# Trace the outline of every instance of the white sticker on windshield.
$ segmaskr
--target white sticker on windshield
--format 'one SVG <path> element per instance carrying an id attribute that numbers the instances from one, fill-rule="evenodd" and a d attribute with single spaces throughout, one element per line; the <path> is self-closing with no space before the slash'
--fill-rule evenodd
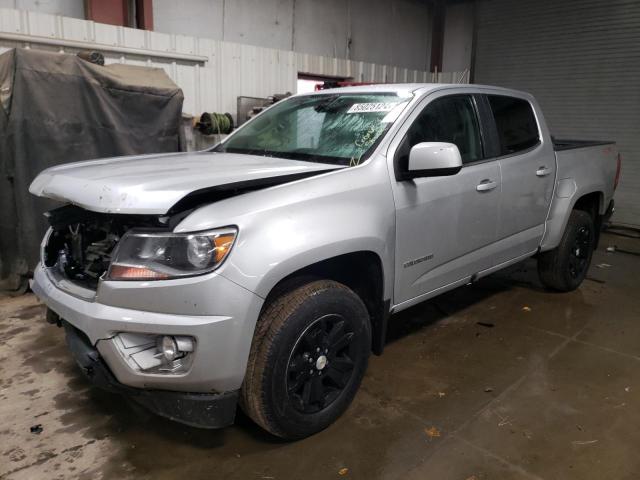
<path id="1" fill-rule="evenodd" d="M 386 112 L 390 112 L 399 102 L 391 102 L 389 103 L 363 103 L 353 104 L 347 112 L 347 114 L 358 113 Z"/>

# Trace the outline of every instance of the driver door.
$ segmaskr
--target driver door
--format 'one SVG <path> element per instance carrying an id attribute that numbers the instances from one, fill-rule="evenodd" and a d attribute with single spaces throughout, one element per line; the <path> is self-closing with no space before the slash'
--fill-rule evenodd
<path id="1" fill-rule="evenodd" d="M 463 168 L 456 175 L 413 179 L 394 182 L 393 188 L 396 205 L 396 251 L 394 303 L 409 305 L 445 290 L 467 282 L 476 273 L 493 266 L 493 259 L 490 250 L 497 237 L 499 203 L 501 192 L 500 168 L 497 161 L 487 160 L 483 150 L 481 130 L 474 96 L 466 95 L 442 95 L 434 99 L 432 95 L 422 110 L 418 109 L 410 116 L 405 133 L 400 132 L 400 139 L 395 150 L 392 145 L 394 171 L 406 170 L 410 148 L 421 142 L 446 142 L 455 144 L 461 153 Z"/>

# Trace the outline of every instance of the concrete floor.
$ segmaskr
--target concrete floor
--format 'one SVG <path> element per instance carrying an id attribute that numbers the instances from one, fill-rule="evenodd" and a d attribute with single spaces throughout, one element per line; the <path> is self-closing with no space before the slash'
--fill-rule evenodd
<path id="1" fill-rule="evenodd" d="M 615 244 L 627 252 L 640 252 L 640 241 L 605 235 L 594 258 L 590 276 L 579 290 L 565 295 L 546 292 L 538 285 L 533 260 L 395 316 L 384 356 L 373 357 L 360 392 L 345 416 L 323 433 L 296 443 L 283 443 L 267 435 L 240 414 L 236 426 L 220 431 L 203 431 L 174 424 L 131 407 L 124 399 L 89 387 L 67 353 L 62 331 L 43 322 L 43 309 L 32 294 L 0 301 L 0 479 L 72 478 L 183 478 L 301 479 L 354 478 L 453 479 L 636 479 L 640 471 L 640 292 L 640 257 L 638 253 L 605 253 L 602 248 Z M 32 433 L 29 428 L 40 424 L 42 433 Z"/>

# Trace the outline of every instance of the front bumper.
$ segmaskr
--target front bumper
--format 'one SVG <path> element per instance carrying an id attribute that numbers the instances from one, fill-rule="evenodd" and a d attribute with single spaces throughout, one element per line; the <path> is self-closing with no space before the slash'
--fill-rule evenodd
<path id="1" fill-rule="evenodd" d="M 140 389 L 165 390 L 195 393 L 217 393 L 239 390 L 243 381 L 255 325 L 263 300 L 254 294 L 219 275 L 213 274 L 183 281 L 131 282 L 105 282 L 107 288 L 100 287 L 94 299 L 80 298 L 62 289 L 42 266 L 37 265 L 31 287 L 38 297 L 54 312 L 86 336 L 117 381 L 126 386 Z M 112 338 L 120 332 L 165 335 L 183 335 L 195 337 L 196 345 L 192 364 L 187 372 L 178 374 L 151 374 L 132 368 Z M 190 314 L 176 314 L 183 309 Z M 215 309 L 219 315 L 208 314 Z M 185 305 L 189 296 L 189 306 Z"/>
<path id="2" fill-rule="evenodd" d="M 155 413 L 168 419 L 199 428 L 221 428 L 232 424 L 234 420 L 238 395 L 238 391 L 227 392 L 219 394 L 193 393 L 138 389 L 126 386 L 117 381 L 104 362 L 99 353 L 90 343 L 88 339 L 84 334 L 67 322 L 65 322 L 66 340 L 72 354 L 84 375 L 97 387 L 114 393 L 123 394 Z"/>

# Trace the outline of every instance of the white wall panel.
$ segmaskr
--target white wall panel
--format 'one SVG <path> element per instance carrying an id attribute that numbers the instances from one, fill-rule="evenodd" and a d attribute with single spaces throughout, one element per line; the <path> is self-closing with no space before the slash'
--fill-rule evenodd
<path id="1" fill-rule="evenodd" d="M 0 8 L 6 8 L 26 10 L 37 11 L 44 13 L 59 15 L 81 19 L 85 18 L 84 11 L 84 0 L 0 0 Z"/>
<path id="2" fill-rule="evenodd" d="M 93 22 L 88 22 L 86 21 L 68 17 L 61 17 L 61 30 L 59 33 L 60 37 L 68 40 L 89 41 L 93 40 L 92 27 L 93 29 Z"/>
<path id="3" fill-rule="evenodd" d="M 0 29 L 4 32 L 17 33 L 21 31 L 21 23 L 20 21 L 21 13 L 20 11 L 8 8 L 0 8 Z"/>
<path id="4" fill-rule="evenodd" d="M 122 27 L 121 29 L 123 37 L 122 43 L 128 47 L 144 49 L 147 47 L 147 42 L 146 35 L 147 31 L 143 30 L 130 28 L 126 28 Z"/>
<path id="5" fill-rule="evenodd" d="M 168 52 L 171 51 L 172 45 L 172 35 L 154 32 L 149 37 L 149 49 Z"/>
<path id="6" fill-rule="evenodd" d="M 93 23 L 94 31 L 94 36 L 95 42 L 102 44 L 111 45 L 119 45 L 119 36 L 118 27 L 110 25 L 99 23 Z"/>
<path id="7" fill-rule="evenodd" d="M 30 34 L 48 37 L 56 37 L 57 20 L 59 17 L 52 15 L 29 11 L 25 11 L 23 17 L 26 21 L 25 33 Z"/>
<path id="8" fill-rule="evenodd" d="M 184 35 L 174 35 L 174 48 L 176 52 L 188 54 L 193 54 L 197 53 L 197 38 Z M 150 33 L 155 33 L 154 31 Z"/>

